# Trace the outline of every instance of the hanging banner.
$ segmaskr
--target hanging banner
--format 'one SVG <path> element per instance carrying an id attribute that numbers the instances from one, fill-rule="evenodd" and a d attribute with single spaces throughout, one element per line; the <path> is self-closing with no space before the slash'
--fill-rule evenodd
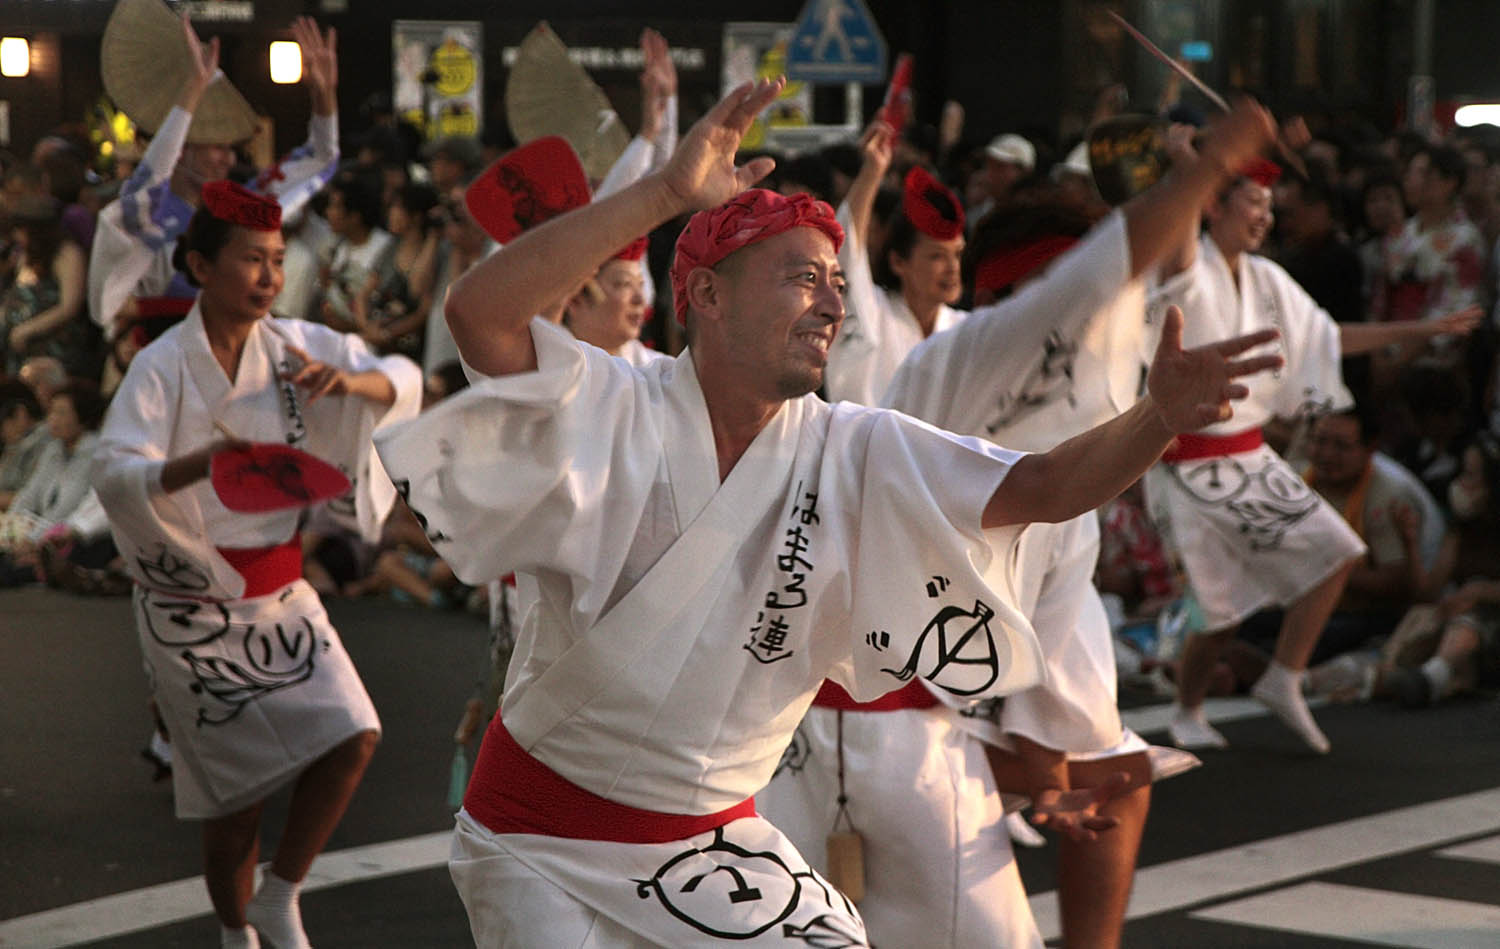
<path id="1" fill-rule="evenodd" d="M 393 25 L 393 105 L 397 115 L 422 129 L 429 140 L 453 135 L 479 137 L 483 114 L 483 64 L 481 23 L 472 21 L 420 21 L 398 20 Z"/>

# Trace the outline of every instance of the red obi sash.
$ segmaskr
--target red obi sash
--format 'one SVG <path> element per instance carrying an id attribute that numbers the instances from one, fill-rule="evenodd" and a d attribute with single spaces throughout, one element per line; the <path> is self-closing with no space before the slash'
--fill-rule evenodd
<path id="1" fill-rule="evenodd" d="M 1243 453 L 1259 448 L 1264 443 L 1261 428 L 1256 428 L 1225 436 L 1204 435 L 1191 433 L 1180 434 L 1176 437 L 1174 446 L 1164 453 L 1161 460 L 1168 463 L 1178 463 Z"/>
<path id="2" fill-rule="evenodd" d="M 300 535 L 294 535 L 290 540 L 282 544 L 258 548 L 218 548 L 218 552 L 244 577 L 247 584 L 242 598 L 248 599 L 273 593 L 302 576 L 302 556 Z"/>
<path id="3" fill-rule="evenodd" d="M 841 711 L 880 712 L 907 709 L 923 709 L 935 707 L 941 704 L 929 689 L 923 686 L 920 679 L 914 679 L 905 686 L 870 702 L 858 703 L 840 686 L 830 680 L 825 680 L 813 702 L 814 706 L 835 709 Z"/>
<path id="4" fill-rule="evenodd" d="M 493 833 L 519 833 L 623 843 L 664 843 L 683 839 L 720 827 L 739 818 L 756 816 L 753 797 L 720 812 L 706 815 L 676 815 L 642 810 L 605 799 L 570 782 L 533 757 L 513 739 L 497 713 L 487 730 L 462 804 L 467 812 Z"/>

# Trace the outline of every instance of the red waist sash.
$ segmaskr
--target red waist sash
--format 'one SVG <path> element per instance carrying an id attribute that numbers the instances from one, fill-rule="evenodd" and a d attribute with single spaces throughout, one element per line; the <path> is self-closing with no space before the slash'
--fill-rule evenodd
<path id="1" fill-rule="evenodd" d="M 932 692 L 923 686 L 920 679 L 915 679 L 903 687 L 870 702 L 858 703 L 840 686 L 830 680 L 825 680 L 813 702 L 814 706 L 845 711 L 880 712 L 907 709 L 922 709 L 934 707 L 940 704 Z"/>
<path id="2" fill-rule="evenodd" d="M 290 540 L 282 544 L 258 548 L 218 548 L 218 552 L 245 578 L 246 586 L 243 597 L 247 599 L 273 593 L 302 576 L 302 556 L 300 535 L 294 535 Z"/>
<path id="3" fill-rule="evenodd" d="M 1175 444 L 1164 453 L 1161 460 L 1168 463 L 1176 463 L 1231 455 L 1251 451 L 1264 444 L 1261 428 L 1256 428 L 1225 436 L 1204 435 L 1191 433 L 1179 434 L 1175 440 Z"/>
<path id="4" fill-rule="evenodd" d="M 753 797 L 722 811 L 705 815 L 675 815 L 639 809 L 605 799 L 561 777 L 515 742 L 497 713 L 487 730 L 463 801 L 464 810 L 493 833 L 519 833 L 623 843 L 661 843 L 684 839 L 720 827 L 739 818 L 756 816 Z"/>

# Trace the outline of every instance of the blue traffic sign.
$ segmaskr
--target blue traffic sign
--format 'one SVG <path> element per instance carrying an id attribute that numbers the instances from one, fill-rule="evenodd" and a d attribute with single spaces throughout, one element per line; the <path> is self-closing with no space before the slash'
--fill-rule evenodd
<path id="1" fill-rule="evenodd" d="M 786 72 L 790 80 L 830 83 L 862 82 L 877 83 L 886 80 L 887 48 L 885 40 L 863 0 L 808 0 L 797 20 L 787 53 Z"/>

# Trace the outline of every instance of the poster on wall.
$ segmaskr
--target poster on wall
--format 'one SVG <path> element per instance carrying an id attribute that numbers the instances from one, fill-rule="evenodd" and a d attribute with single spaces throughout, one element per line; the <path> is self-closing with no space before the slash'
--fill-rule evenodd
<path id="1" fill-rule="evenodd" d="M 785 75 L 787 48 L 796 25 L 788 23 L 730 22 L 724 26 L 721 95 L 746 82 Z M 754 122 L 742 142 L 742 149 L 768 148 L 778 137 L 774 131 L 806 128 L 812 121 L 812 89 L 805 82 L 788 82 L 782 92 Z"/>
<path id="2" fill-rule="evenodd" d="M 483 115 L 483 64 L 481 23 L 472 21 L 421 21 L 399 20 L 393 24 L 393 107 L 399 118 L 412 122 L 430 140 L 452 135 L 477 137 L 480 133 Z"/>

